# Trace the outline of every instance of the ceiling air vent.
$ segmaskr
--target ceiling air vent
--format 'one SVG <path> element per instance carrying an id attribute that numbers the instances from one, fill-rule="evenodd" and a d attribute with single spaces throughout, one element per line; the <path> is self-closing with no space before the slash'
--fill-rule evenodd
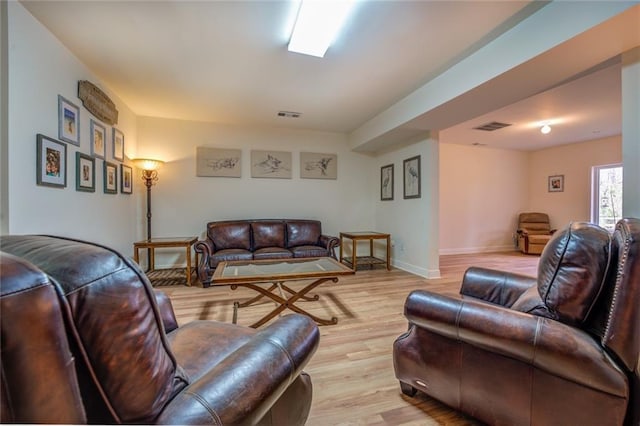
<path id="1" fill-rule="evenodd" d="M 493 131 L 507 127 L 511 125 L 511 124 L 504 123 L 493 121 L 477 127 L 473 128 L 477 130 L 489 131 Z"/>
<path id="2" fill-rule="evenodd" d="M 303 114 L 298 112 L 284 111 L 280 111 L 277 113 L 278 117 L 293 118 L 298 118 Z"/>

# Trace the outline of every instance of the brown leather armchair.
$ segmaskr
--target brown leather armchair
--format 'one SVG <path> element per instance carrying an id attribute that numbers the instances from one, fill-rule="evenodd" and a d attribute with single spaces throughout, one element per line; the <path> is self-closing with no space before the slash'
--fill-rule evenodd
<path id="1" fill-rule="evenodd" d="M 40 236 L 3 236 L 1 240 L 0 264 L 1 363 L 0 419 L 1 423 L 194 424 L 217 424 L 301 425 L 305 423 L 310 409 L 312 391 L 310 378 L 302 370 L 316 350 L 319 340 L 318 328 L 312 320 L 302 315 L 288 315 L 260 330 L 212 321 L 194 321 L 179 327 L 168 298 L 162 292 L 155 292 L 137 265 L 113 250 L 97 245 L 63 238 Z"/>
<path id="2" fill-rule="evenodd" d="M 550 221 L 548 215 L 544 213 L 532 212 L 519 214 L 517 234 L 518 236 L 518 247 L 522 253 L 529 254 L 541 254 L 544 248 L 549 241 L 556 230 L 550 228 Z"/>
<path id="3" fill-rule="evenodd" d="M 553 237 L 541 256 L 537 278 L 475 267 L 466 271 L 459 297 L 450 297 L 426 291 L 414 291 L 407 298 L 404 312 L 410 328 L 394 342 L 393 352 L 395 372 L 404 394 L 412 396 L 419 390 L 490 425 L 640 425 L 640 240 L 640 219 L 624 219 L 619 222 L 613 235 L 598 226 L 586 223 L 573 223 Z"/>

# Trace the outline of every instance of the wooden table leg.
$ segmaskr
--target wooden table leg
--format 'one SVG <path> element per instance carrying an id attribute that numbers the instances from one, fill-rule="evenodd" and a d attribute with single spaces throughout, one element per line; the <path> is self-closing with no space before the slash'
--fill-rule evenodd
<path id="1" fill-rule="evenodd" d="M 338 282 L 338 277 L 330 277 L 316 280 L 309 284 L 301 290 L 296 292 L 287 287 L 287 292 L 292 291 L 292 296 L 286 299 L 282 296 L 272 291 L 279 287 L 276 283 L 272 284 L 267 290 L 259 285 L 251 283 L 241 284 L 235 284 L 230 287 L 234 289 L 241 286 L 252 289 L 260 294 L 250 300 L 254 301 L 265 296 L 276 302 L 277 307 L 258 321 L 249 327 L 255 328 L 259 327 L 267 322 L 286 309 L 289 309 L 297 313 L 308 316 L 320 325 L 326 325 L 337 324 L 338 318 L 334 317 L 327 319 L 320 318 L 295 305 L 295 302 L 299 299 L 308 299 L 306 294 L 322 283 L 329 281 Z M 247 302 L 234 302 L 233 322 L 237 321 L 237 312 L 239 307 L 248 306 Z"/>
<path id="2" fill-rule="evenodd" d="M 149 266 L 148 264 L 149 269 L 149 273 L 150 272 L 155 270 L 155 248 L 151 247 L 152 248 L 149 248 L 150 255 L 148 261 L 149 259 Z"/>
<path id="3" fill-rule="evenodd" d="M 352 239 L 352 269 L 355 271 L 357 271 L 357 253 L 356 255 L 357 247 L 357 239 Z"/>
<path id="4" fill-rule="evenodd" d="M 386 254 L 387 270 L 391 271 L 390 256 L 390 246 L 391 248 L 390 241 L 390 236 L 387 236 L 386 241 Z"/>
<path id="5" fill-rule="evenodd" d="M 187 244 L 186 253 L 186 265 L 187 285 L 191 287 L 191 276 L 192 272 L 191 267 L 191 246 Z"/>

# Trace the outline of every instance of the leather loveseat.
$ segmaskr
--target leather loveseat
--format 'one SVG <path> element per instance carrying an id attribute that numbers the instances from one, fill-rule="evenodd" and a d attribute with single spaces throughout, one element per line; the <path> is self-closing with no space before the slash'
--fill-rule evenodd
<path id="1" fill-rule="evenodd" d="M 135 263 L 106 247 L 63 238 L 40 236 L 2 236 L 0 257 L 1 366 L 0 417 L 1 423 L 194 424 L 234 425 L 239 424 L 300 425 L 305 423 L 310 409 L 312 391 L 310 378 L 302 370 L 316 349 L 319 341 L 319 332 L 313 321 L 300 314 L 287 315 L 261 330 L 212 321 L 194 321 L 178 327 L 169 299 L 163 293 L 154 291 L 145 275 Z"/>
<path id="2" fill-rule="evenodd" d="M 640 425 L 640 219 L 620 220 L 613 235 L 598 226 L 586 223 L 575 223 L 556 233 L 546 246 L 540 259 L 537 278 L 476 267 L 467 269 L 458 298 L 416 289 L 405 301 L 405 313 L 410 328 L 394 342 L 393 353 L 395 372 L 404 394 L 411 396 L 419 390 L 490 425 Z"/>
<path id="3" fill-rule="evenodd" d="M 208 222 L 206 229 L 206 235 L 204 239 L 197 242 L 194 246 L 195 251 L 199 254 L 198 276 L 204 287 L 209 287 L 214 270 L 221 261 L 323 257 L 329 256 L 335 258 L 334 249 L 339 246 L 339 238 L 322 234 L 321 222 L 316 220 L 270 220 L 237 220 Z"/>

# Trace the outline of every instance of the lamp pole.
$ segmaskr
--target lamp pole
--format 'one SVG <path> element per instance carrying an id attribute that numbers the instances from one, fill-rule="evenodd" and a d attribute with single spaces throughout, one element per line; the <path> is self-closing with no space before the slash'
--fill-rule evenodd
<path id="1" fill-rule="evenodd" d="M 152 237 L 151 228 L 151 220 L 152 216 L 151 209 L 151 188 L 158 179 L 158 174 L 157 170 L 163 163 L 162 161 L 142 158 L 144 159 L 133 159 L 134 164 L 142 170 L 142 178 L 147 190 L 147 226 L 146 235 L 147 241 L 150 241 Z M 153 253 L 151 248 L 147 248 L 147 271 L 151 271 L 153 263 L 152 261 Z"/>

